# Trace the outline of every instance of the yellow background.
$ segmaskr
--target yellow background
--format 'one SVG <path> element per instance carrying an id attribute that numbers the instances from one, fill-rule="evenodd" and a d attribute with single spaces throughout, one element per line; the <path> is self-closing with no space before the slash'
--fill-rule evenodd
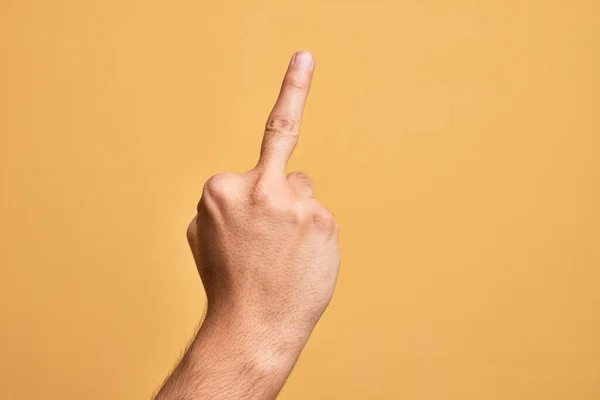
<path id="1" fill-rule="evenodd" d="M 284 399 L 600 399 L 600 4 L 596 1 L 330 1 L 128 1 L 2 0 L 0 4 L 1 247 L 0 252 L 0 396 L 4 399 L 148 399 L 179 356 L 203 312 L 204 296 L 184 235 L 205 179 L 217 172 L 247 170 L 256 161 L 263 127 L 290 56 L 296 49 L 310 49 L 316 56 L 317 68 L 300 143 L 289 168 L 305 170 L 316 180 L 318 198 L 335 213 L 342 227 L 343 264 L 336 295 L 282 393 Z"/>

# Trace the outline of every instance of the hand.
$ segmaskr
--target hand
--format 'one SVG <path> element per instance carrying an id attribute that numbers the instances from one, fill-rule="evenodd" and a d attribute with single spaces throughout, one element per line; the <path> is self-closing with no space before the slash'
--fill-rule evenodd
<path id="1" fill-rule="evenodd" d="M 188 228 L 188 237 L 208 298 L 207 314 L 202 326 L 180 363 L 157 395 L 156 400 L 211 399 L 273 399 L 279 392 L 316 324 L 331 299 L 336 281 L 341 258 L 338 243 L 338 226 L 330 212 L 313 198 L 314 190 L 312 180 L 302 172 L 293 172 L 286 176 L 286 165 L 298 140 L 302 115 L 313 73 L 314 63 L 310 53 L 300 52 L 295 55 L 287 71 L 279 97 L 267 122 L 258 165 L 245 174 L 219 174 L 206 181 L 196 216 Z"/>
<path id="2" fill-rule="evenodd" d="M 267 121 L 259 162 L 253 169 L 244 174 L 225 173 L 214 176 L 206 182 L 197 215 L 189 226 L 188 237 L 208 298 L 208 316 L 228 314 L 249 329 L 263 332 L 280 333 L 288 340 L 305 341 L 330 301 L 334 288 L 340 263 L 338 240 L 338 226 L 332 214 L 313 197 L 314 191 L 312 180 L 303 172 L 293 172 L 285 177 L 286 165 L 298 141 L 302 115 L 312 79 L 314 61 L 309 52 L 299 52 L 293 59 L 285 76 L 279 97 Z"/>

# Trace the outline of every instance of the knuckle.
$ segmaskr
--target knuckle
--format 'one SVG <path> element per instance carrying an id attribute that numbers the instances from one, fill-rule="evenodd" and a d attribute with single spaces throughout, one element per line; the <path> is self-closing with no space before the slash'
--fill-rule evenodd
<path id="1" fill-rule="evenodd" d="M 267 183 L 262 180 L 258 180 L 252 189 L 251 194 L 251 201 L 253 205 L 258 206 L 265 206 L 271 203 L 272 197 L 272 191 Z"/>
<path id="2" fill-rule="evenodd" d="M 288 179 L 293 180 L 297 180 L 312 185 L 313 183 L 312 178 L 307 174 L 301 171 L 294 171 L 288 174 Z"/>
<path id="3" fill-rule="evenodd" d="M 310 194 L 310 197 L 312 197 L 314 193 L 314 184 L 311 178 L 306 174 L 302 172 L 294 171 L 288 175 L 288 181 L 291 185 L 292 190 L 301 195 L 301 197 L 306 197 L 303 195 Z"/>
<path id="4" fill-rule="evenodd" d="M 296 202 L 290 201 L 280 189 L 277 185 L 275 185 L 268 179 L 260 178 L 254 185 L 250 194 L 250 201 L 253 206 L 260 210 L 260 213 L 264 213 L 281 219 L 287 221 L 292 221 L 297 222 L 305 220 L 310 220 L 311 210 L 306 208 L 306 205 Z"/>
<path id="5" fill-rule="evenodd" d="M 311 220 L 312 215 L 312 211 L 308 205 L 303 202 L 297 202 L 292 206 L 290 211 L 293 218 L 294 222 L 302 224 L 307 222 Z"/>
<path id="6" fill-rule="evenodd" d="M 307 92 L 308 90 L 307 84 L 304 79 L 302 79 L 299 77 L 293 74 L 289 74 L 284 78 L 283 85 L 288 88 L 294 91 L 303 92 Z"/>
<path id="7" fill-rule="evenodd" d="M 190 223 L 187 228 L 186 232 L 186 236 L 188 241 L 191 246 L 195 240 L 197 232 L 197 228 L 196 224 L 197 218 L 196 220 L 196 216 Z"/>
<path id="8" fill-rule="evenodd" d="M 335 232 L 337 222 L 335 220 L 331 212 L 324 207 L 319 205 L 314 212 L 312 217 L 314 223 L 319 229 L 330 232 Z"/>
<path id="9" fill-rule="evenodd" d="M 265 129 L 266 132 L 270 134 L 275 136 L 279 135 L 286 136 L 298 136 L 300 129 L 300 121 L 297 120 L 289 116 L 283 115 L 271 115 L 268 120 Z"/>
<path id="10" fill-rule="evenodd" d="M 206 181 L 203 191 L 203 197 L 209 197 L 213 199 L 222 201 L 230 199 L 239 189 L 237 175 L 232 173 L 221 173 L 213 176 Z"/>

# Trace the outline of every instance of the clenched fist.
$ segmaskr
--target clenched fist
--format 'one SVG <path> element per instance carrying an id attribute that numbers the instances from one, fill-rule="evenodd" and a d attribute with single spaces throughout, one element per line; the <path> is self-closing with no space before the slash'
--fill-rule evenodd
<path id="1" fill-rule="evenodd" d="M 332 214 L 314 198 L 313 182 L 306 174 L 299 172 L 286 173 L 286 165 L 298 141 L 302 116 L 314 69 L 314 60 L 309 52 L 298 52 L 291 60 L 277 101 L 267 121 L 259 161 L 253 169 L 243 174 L 224 173 L 214 176 L 207 181 L 194 218 L 188 229 L 188 239 L 207 294 L 208 306 L 206 319 L 188 353 L 159 395 L 160 399 L 241 398 L 274 398 L 281 387 L 310 334 L 331 299 L 341 260 L 338 241 L 338 226 Z M 193 376 L 203 378 L 193 384 Z M 210 378 L 220 383 L 211 385 Z"/>

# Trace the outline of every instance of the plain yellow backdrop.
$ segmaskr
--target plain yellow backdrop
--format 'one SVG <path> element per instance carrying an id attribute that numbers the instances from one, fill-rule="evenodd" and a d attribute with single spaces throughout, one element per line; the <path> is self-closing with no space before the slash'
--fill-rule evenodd
<path id="1" fill-rule="evenodd" d="M 5 399 L 148 399 L 177 360 L 202 316 L 205 299 L 184 235 L 205 180 L 215 172 L 248 170 L 256 162 L 263 128 L 287 64 L 295 49 L 310 49 L 318 64 L 300 141 L 290 167 L 313 175 L 318 197 L 339 218 L 344 259 L 335 297 L 281 394 L 284 399 L 600 399 L 600 3 L 595 0 L 520 1 L 330 1 L 149 1 L 1 0 L 0 5 L 0 151 L 1 183 L 0 210 L 0 398 Z"/>

